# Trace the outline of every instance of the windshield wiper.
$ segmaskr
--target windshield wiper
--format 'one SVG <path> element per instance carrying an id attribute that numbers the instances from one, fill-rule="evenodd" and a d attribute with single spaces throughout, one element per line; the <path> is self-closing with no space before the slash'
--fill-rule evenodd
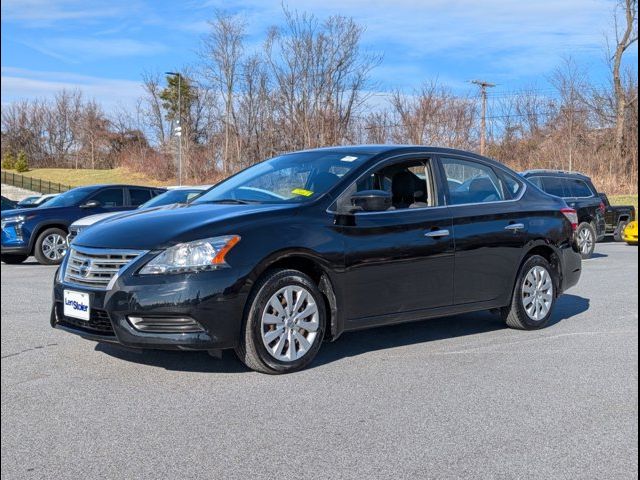
<path id="1" fill-rule="evenodd" d="M 225 198 L 227 199 L 221 199 L 193 202 L 196 203 L 201 203 L 214 204 L 218 203 L 229 204 L 250 204 L 261 203 L 257 201 L 244 200 L 240 199 Z"/>

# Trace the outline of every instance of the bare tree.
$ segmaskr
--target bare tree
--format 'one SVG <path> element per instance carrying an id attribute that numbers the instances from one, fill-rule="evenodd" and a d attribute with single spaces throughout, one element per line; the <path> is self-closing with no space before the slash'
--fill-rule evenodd
<path id="1" fill-rule="evenodd" d="M 612 57 L 612 73 L 615 92 L 616 108 L 615 141 L 615 149 L 617 157 L 621 158 L 625 155 L 624 144 L 625 123 L 629 101 L 626 95 L 626 90 L 623 84 L 621 69 L 623 55 L 638 38 L 637 9 L 637 0 L 619 0 L 618 8 L 623 10 L 625 22 L 621 32 L 618 23 L 617 11 L 614 17 L 615 23 L 615 28 L 616 44 L 615 51 Z M 633 166 L 630 162 L 631 156 L 627 163 L 627 169 L 629 173 Z"/>
<path id="2" fill-rule="evenodd" d="M 222 169 L 225 173 L 230 171 L 231 156 L 230 151 L 231 139 L 233 135 L 236 151 L 236 159 L 240 157 L 240 141 L 237 134 L 237 126 L 234 101 L 244 47 L 243 42 L 245 35 L 245 24 L 240 18 L 218 11 L 214 20 L 210 22 L 211 29 L 208 35 L 204 38 L 201 53 L 204 64 L 205 77 L 217 88 L 223 100 L 224 106 L 224 117 L 223 130 L 224 138 L 222 162 Z"/>
<path id="3" fill-rule="evenodd" d="M 169 138 L 170 128 L 163 112 L 162 105 L 162 100 L 160 96 L 162 90 L 161 83 L 161 78 L 159 74 L 154 74 L 147 72 L 142 73 L 143 89 L 145 93 L 141 106 L 144 106 L 143 113 L 144 119 L 150 130 L 152 137 L 159 145 L 164 146 Z"/>

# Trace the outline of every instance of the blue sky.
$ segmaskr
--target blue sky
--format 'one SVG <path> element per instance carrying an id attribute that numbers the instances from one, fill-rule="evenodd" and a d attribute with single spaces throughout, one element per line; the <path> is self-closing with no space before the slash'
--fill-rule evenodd
<path id="1" fill-rule="evenodd" d="M 363 48 L 385 55 L 382 64 L 373 71 L 374 90 L 385 92 L 397 87 L 407 91 L 427 80 L 437 79 L 462 94 L 472 91 L 468 81 L 477 78 L 493 81 L 500 85 L 494 91 L 496 96 L 527 86 L 534 86 L 544 92 L 549 90 L 548 77 L 564 56 L 572 56 L 597 83 L 605 83 L 608 77 L 604 51 L 605 37 L 612 34 L 614 0 L 412 0 L 289 0 L 289 8 L 312 13 L 321 18 L 334 14 L 350 16 L 366 28 L 363 40 Z M 140 78 L 143 71 L 160 72 L 195 63 L 199 40 L 207 30 L 207 22 L 217 7 L 243 16 L 248 24 L 248 43 L 257 48 L 268 27 L 283 21 L 281 2 L 269 0 L 148 0 L 2 0 L 2 104 L 21 98 L 45 97 L 62 88 L 82 88 L 87 95 L 103 102 L 108 109 L 132 105 L 140 94 Z M 635 47 L 626 60 L 637 69 L 637 51 Z"/>

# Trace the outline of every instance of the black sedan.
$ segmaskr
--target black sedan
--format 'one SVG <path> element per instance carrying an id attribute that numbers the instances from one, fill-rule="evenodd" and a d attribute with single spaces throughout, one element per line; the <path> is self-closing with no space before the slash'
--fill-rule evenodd
<path id="1" fill-rule="evenodd" d="M 129 347 L 219 351 L 231 347 L 248 367 L 264 373 L 287 373 L 306 367 L 313 359 L 324 340 L 333 340 L 346 331 L 488 309 L 499 311 L 510 328 L 538 329 L 548 324 L 557 297 L 579 281 L 582 262 L 573 238 L 578 216 L 563 200 L 546 194 L 501 164 L 468 152 L 437 148 L 401 146 L 357 146 L 313 150 L 283 155 L 250 167 L 210 189 L 192 203 L 173 209 L 142 212 L 101 222 L 76 237 L 55 278 L 51 325 L 94 341 L 118 343 Z"/>

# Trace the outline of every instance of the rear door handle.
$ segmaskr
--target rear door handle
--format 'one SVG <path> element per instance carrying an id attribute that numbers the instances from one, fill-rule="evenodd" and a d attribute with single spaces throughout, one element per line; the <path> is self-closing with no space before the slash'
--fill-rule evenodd
<path id="1" fill-rule="evenodd" d="M 425 237 L 436 238 L 449 236 L 450 234 L 449 230 L 445 229 L 440 229 L 442 230 L 435 230 L 425 233 Z"/>
<path id="2" fill-rule="evenodd" d="M 525 229 L 525 225 L 522 223 L 513 223 L 515 224 L 511 224 L 505 227 L 505 230 L 516 232 L 520 230 L 524 230 Z"/>

